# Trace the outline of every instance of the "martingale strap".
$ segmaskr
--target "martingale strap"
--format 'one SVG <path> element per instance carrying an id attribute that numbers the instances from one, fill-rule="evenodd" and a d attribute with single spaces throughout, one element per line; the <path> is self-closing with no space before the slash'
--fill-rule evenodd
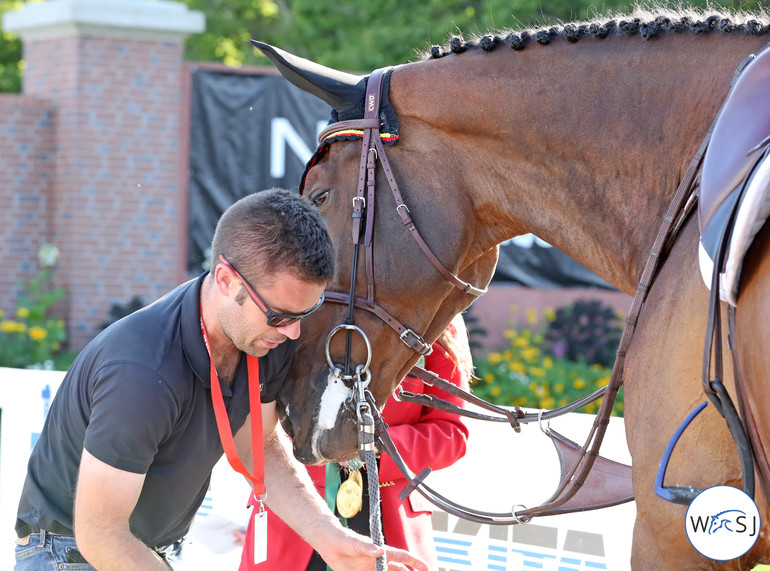
<path id="1" fill-rule="evenodd" d="M 591 462 L 596 465 L 585 487 L 581 485 L 569 502 L 562 502 L 556 507 L 545 511 L 523 510 L 507 512 L 488 512 L 460 505 L 450 500 L 426 485 L 424 481 L 431 472 L 431 468 L 425 468 L 418 475 L 413 474 L 400 455 L 395 445 L 387 432 L 387 427 L 376 409 L 373 405 L 378 446 L 391 457 L 408 482 L 407 486 L 399 493 L 399 498 L 405 500 L 415 489 L 429 501 L 446 512 L 471 521 L 492 525 L 509 525 L 526 523 L 535 515 L 541 516 L 563 514 L 607 507 L 633 500 L 633 494 L 630 467 L 602 457 L 591 458 Z M 546 433 L 551 439 L 559 457 L 563 479 L 569 474 L 573 474 L 580 462 L 585 463 L 588 459 L 581 451 L 580 446 L 552 430 L 548 429 Z M 552 498 L 562 492 L 561 485 Z"/>

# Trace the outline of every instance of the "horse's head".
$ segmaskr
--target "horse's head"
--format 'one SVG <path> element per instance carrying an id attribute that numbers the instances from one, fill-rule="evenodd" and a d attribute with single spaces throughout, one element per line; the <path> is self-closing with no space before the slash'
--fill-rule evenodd
<path id="1" fill-rule="evenodd" d="M 282 425 L 293 438 L 295 456 L 305 463 L 348 460 L 357 454 L 356 415 L 351 399 L 356 369 L 371 360 L 369 389 L 380 408 L 408 371 L 453 318 L 476 298 L 457 285 L 464 281 L 478 287 L 486 287 L 497 260 L 497 248 L 480 252 L 472 245 L 474 210 L 469 197 L 458 191 L 458 185 L 442 171 L 441 162 L 432 160 L 431 130 L 410 118 L 398 119 L 398 109 L 390 106 L 388 95 L 389 75 L 385 74 L 380 113 L 381 128 L 373 137 L 381 136 L 384 146 L 369 152 L 362 144 L 365 130 L 355 127 L 330 133 L 309 162 L 301 184 L 303 194 L 321 210 L 336 248 L 337 276 L 329 286 L 325 306 L 304 322 L 299 347 L 278 402 Z M 333 106 L 333 119 L 362 119 L 371 76 L 357 76 L 332 70 L 255 41 L 289 81 Z M 375 170 L 369 170 L 386 148 L 392 175 L 377 162 Z M 388 179 L 391 175 L 405 204 L 399 207 Z M 374 195 L 366 183 L 367 171 L 376 173 Z M 341 329 L 329 337 L 334 327 L 352 322 L 361 330 Z M 352 312 L 349 306 L 351 283 L 358 299 Z M 354 246 L 354 223 L 361 226 Z M 425 249 L 415 239 L 415 233 L 424 239 Z M 405 225 L 405 219 L 412 219 L 414 226 Z M 458 281 L 453 285 L 448 274 Z"/>

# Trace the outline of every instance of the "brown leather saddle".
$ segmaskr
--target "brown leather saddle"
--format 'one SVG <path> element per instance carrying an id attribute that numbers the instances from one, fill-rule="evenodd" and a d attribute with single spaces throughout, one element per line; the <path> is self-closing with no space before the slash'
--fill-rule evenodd
<path id="1" fill-rule="evenodd" d="M 704 157 L 701 174 L 698 210 L 702 244 L 713 261 L 716 250 L 716 246 L 725 229 L 740 197 L 740 190 L 756 163 L 758 153 L 763 143 L 770 134 L 770 49 L 765 48 L 760 52 L 747 58 L 714 124 L 710 141 Z"/>

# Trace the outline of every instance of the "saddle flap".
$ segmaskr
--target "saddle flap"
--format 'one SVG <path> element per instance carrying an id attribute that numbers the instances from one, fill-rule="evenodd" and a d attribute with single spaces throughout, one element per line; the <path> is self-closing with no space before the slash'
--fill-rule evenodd
<path id="1" fill-rule="evenodd" d="M 728 96 L 716 120 L 710 142 L 703 160 L 699 206 L 700 231 L 703 231 L 711 218 L 728 195 L 738 186 L 748 173 L 756 157 L 750 152 L 770 134 L 770 50 L 764 50 L 743 70 Z"/>
<path id="2" fill-rule="evenodd" d="M 605 458 L 598 455 L 585 482 L 574 496 L 562 505 L 548 514 L 555 514 L 577 512 L 614 506 L 634 499 L 631 466 Z M 569 474 L 580 458 L 581 446 L 549 428 L 548 432 L 559 456 L 561 471 L 559 490 L 561 490 Z M 557 498 L 556 493 L 548 502 Z M 588 456 L 583 457 L 584 463 Z"/>

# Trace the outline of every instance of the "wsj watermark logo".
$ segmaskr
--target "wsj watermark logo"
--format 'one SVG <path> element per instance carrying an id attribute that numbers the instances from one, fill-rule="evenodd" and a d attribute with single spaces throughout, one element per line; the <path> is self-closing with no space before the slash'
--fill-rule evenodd
<path id="1" fill-rule="evenodd" d="M 740 489 L 729 486 L 715 486 L 702 491 L 691 503 L 686 514 L 686 533 L 694 548 L 706 557 L 721 561 L 732 560 L 745 554 L 755 543 L 759 534 L 761 523 L 758 508 L 752 499 Z"/>

